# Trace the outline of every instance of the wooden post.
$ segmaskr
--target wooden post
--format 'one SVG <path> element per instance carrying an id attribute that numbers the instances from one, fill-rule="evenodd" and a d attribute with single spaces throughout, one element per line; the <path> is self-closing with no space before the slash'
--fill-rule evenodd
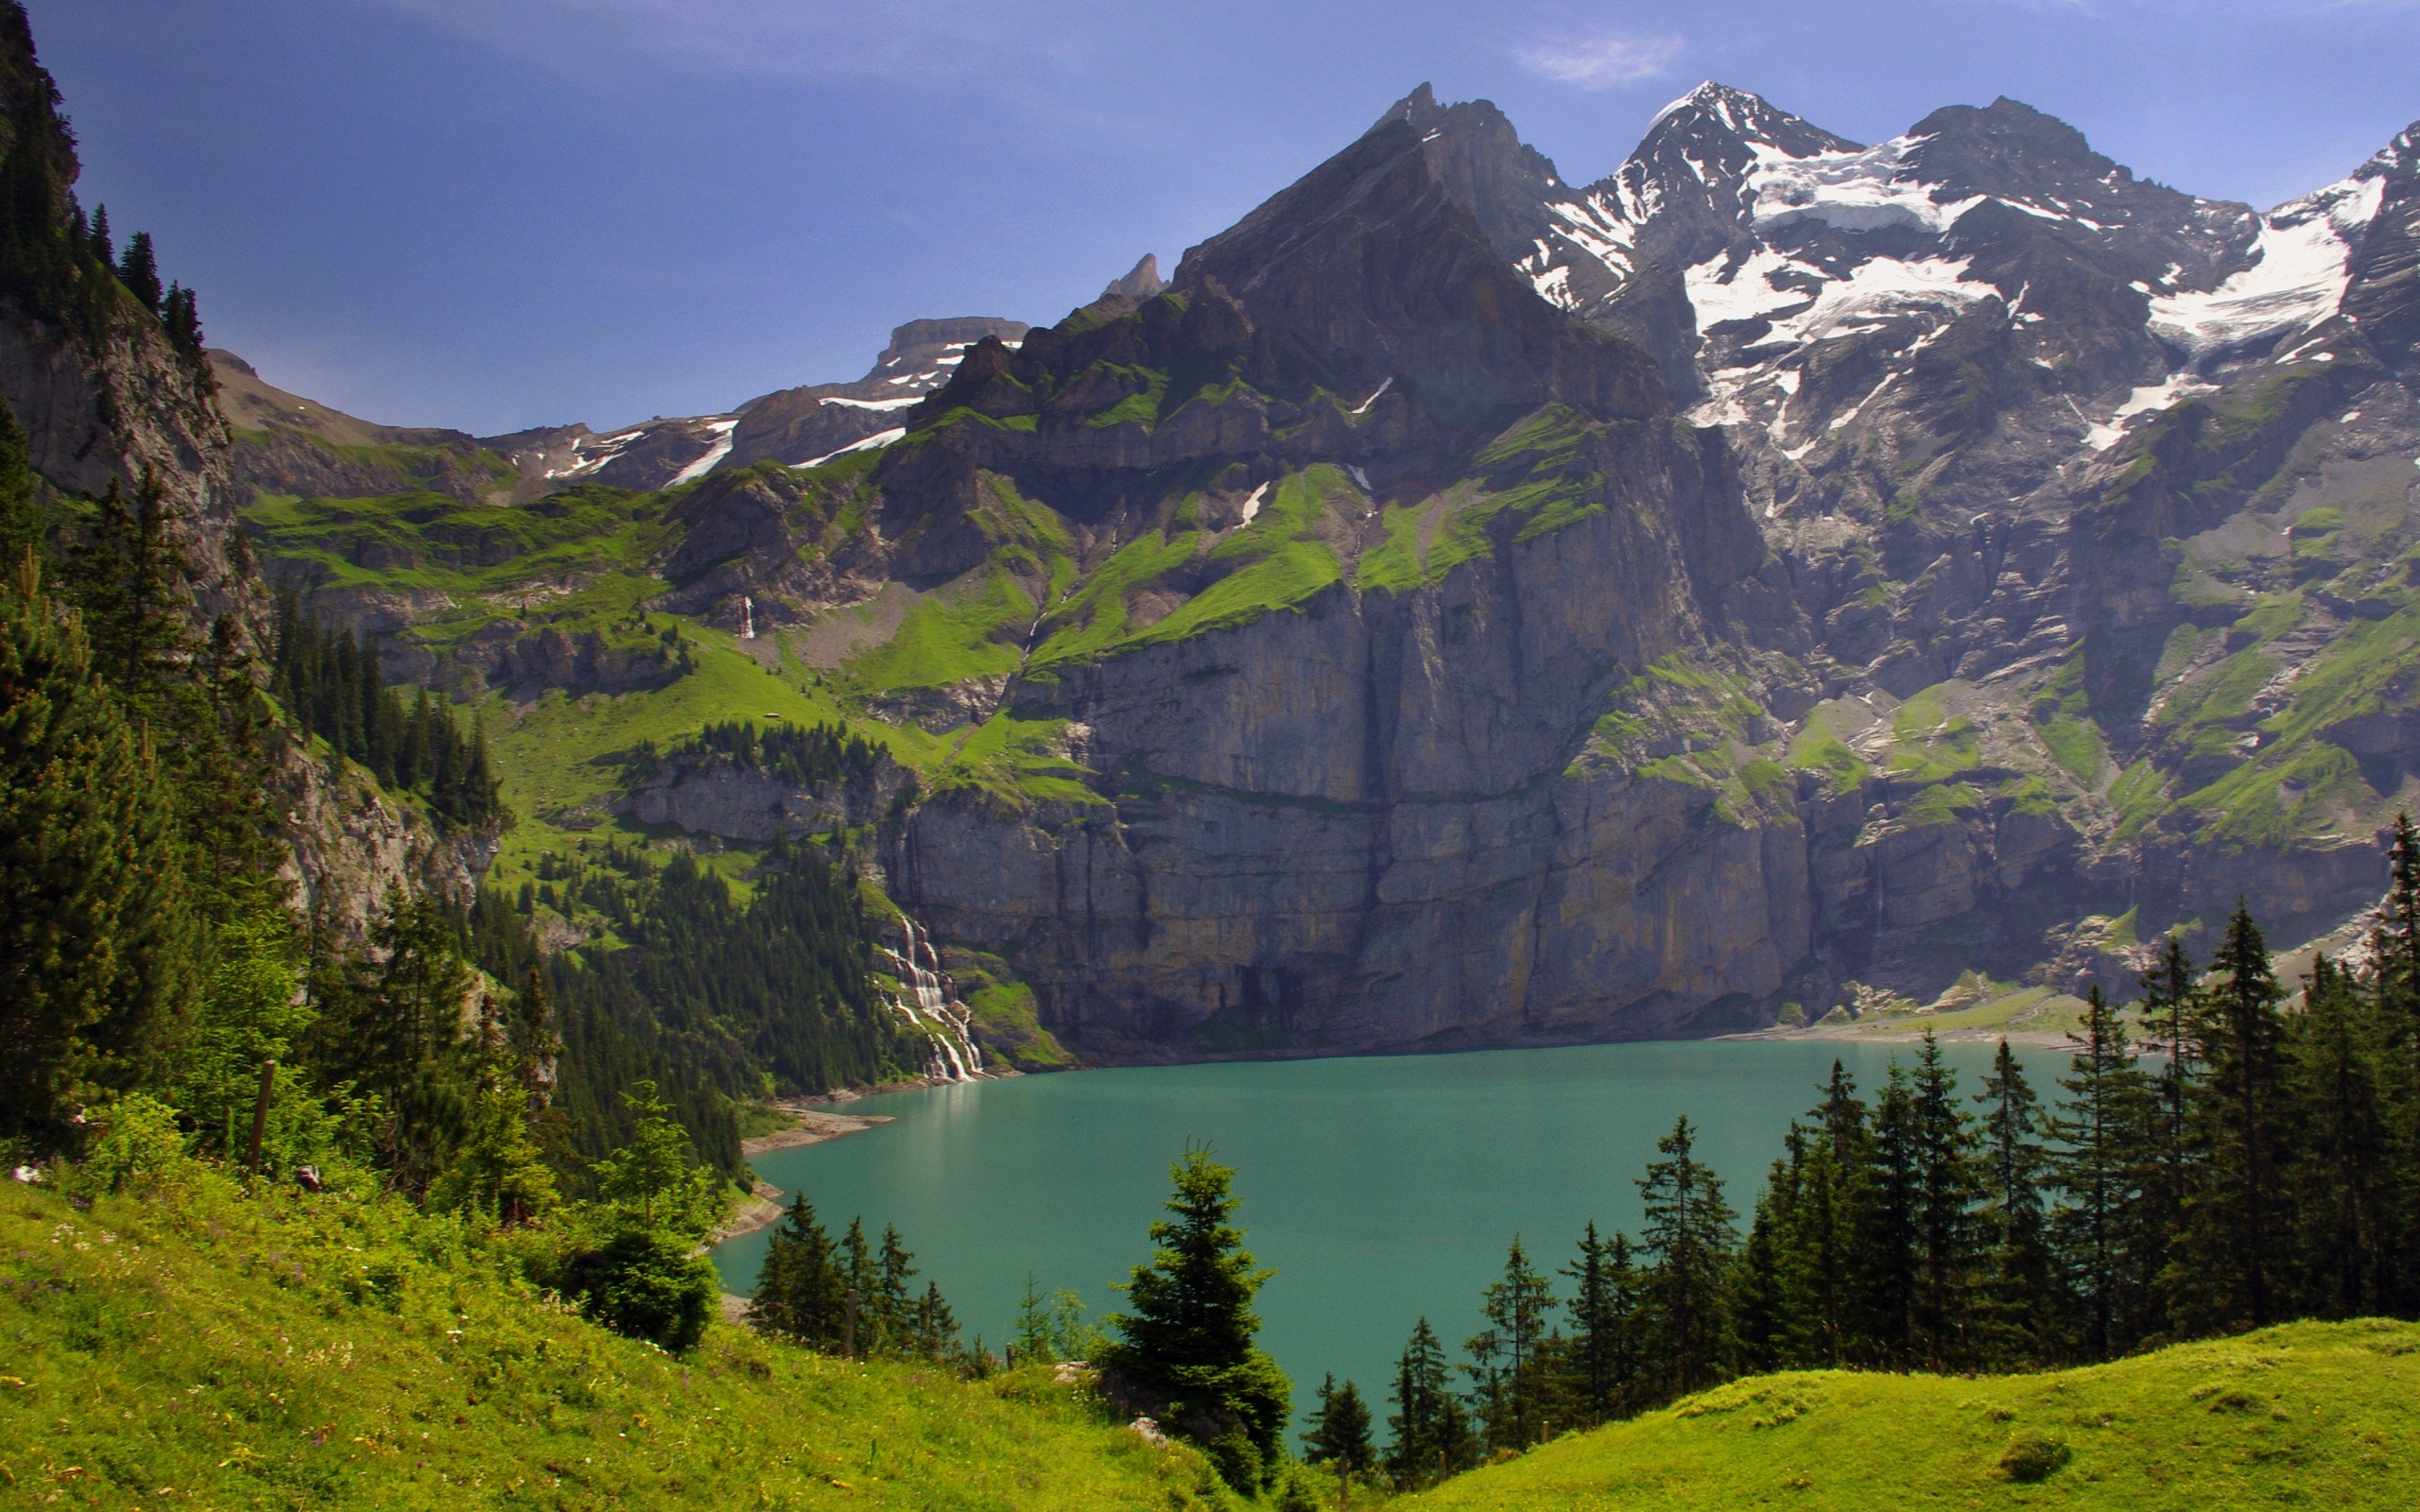
<path id="1" fill-rule="evenodd" d="M 273 1091 L 276 1064 L 272 1058 L 263 1063 L 250 1136 L 247 1163 L 249 1171 L 256 1177 L 259 1173 L 268 1115 Z"/>

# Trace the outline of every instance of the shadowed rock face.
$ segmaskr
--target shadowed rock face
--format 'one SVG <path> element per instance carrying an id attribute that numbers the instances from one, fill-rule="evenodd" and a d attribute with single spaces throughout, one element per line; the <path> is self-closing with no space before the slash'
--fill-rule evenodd
<path id="1" fill-rule="evenodd" d="M 1357 593 L 1340 584 L 1306 606 L 1236 630 L 1070 671 L 1054 688 L 1018 690 L 1020 715 L 1066 717 L 1082 730 L 1086 764 L 1120 778 L 1105 807 L 1037 813 L 1012 824 L 979 807 L 930 803 L 914 812 L 890 862 L 893 887 L 947 937 L 1012 952 L 1065 1034 L 1095 1055 L 1143 1057 L 1220 1051 L 1504 1043 L 1675 1032 L 1702 1022 L 1707 1003 L 1767 999 L 1807 949 L 1806 848 L 1794 826 L 1706 833 L 1707 794 L 1677 784 L 1567 770 L 1623 667 L 1638 667 L 1695 640 L 1701 585 L 1668 517 L 1727 505 L 1720 464 L 1676 436 L 1664 455 L 1631 458 L 1640 508 L 1590 520 L 1410 595 Z M 1739 562 L 1710 563 L 1714 594 Z"/>
<path id="2" fill-rule="evenodd" d="M 1615 175 L 1573 187 L 1485 101 L 1442 106 L 1426 88 L 1233 228 L 1190 249 L 1166 285 L 1150 259 L 1055 327 L 905 326 L 873 376 L 743 405 L 725 466 L 664 505 L 658 608 L 770 633 L 868 716 L 918 724 L 954 751 L 1016 743 L 1022 768 L 950 759 L 863 822 L 886 886 L 945 941 L 1003 956 L 1070 1045 L 1107 1059 L 1522 1043 L 1737 1028 L 1894 992 L 1924 1002 L 1971 969 L 2000 982 L 2126 990 L 2146 943 L 2247 901 L 2289 940 L 2337 926 L 2377 893 L 2377 825 L 2420 799 L 2420 253 L 2410 133 L 2340 183 L 2265 214 L 2139 181 L 2066 125 L 2013 101 L 1947 109 L 1871 147 L 1824 131 L 1754 96 L 1710 84 L 1673 103 Z M 832 821 L 828 805 L 702 769 L 631 795 L 644 817 L 752 840 Z M 498 636 L 494 650 L 594 679 L 579 646 Z M 800 461 L 896 428 L 899 444 L 821 467 L 731 469 L 745 459 Z"/>
<path id="3" fill-rule="evenodd" d="M 2164 335 L 2266 259 L 2291 209 L 2265 217 L 2135 180 L 2065 125 L 2012 101 L 1936 112 L 1897 142 L 1865 149 L 1732 91 L 1703 90 L 1674 107 L 1613 180 L 1574 191 L 1485 104 L 1441 107 L 1425 91 L 1229 232 L 1188 251 L 1164 311 L 1105 298 L 1097 325 L 977 354 L 918 415 L 1034 416 L 884 465 L 904 540 L 987 471 L 1106 526 L 1175 468 L 1251 452 L 1280 469 L 1327 455 L 1362 464 L 1383 507 L 1443 487 L 1471 436 L 1526 405 L 1559 404 L 1652 436 L 1597 462 L 1607 512 L 1540 537 L 1505 538 L 1440 581 L 1387 591 L 1350 582 L 1239 628 L 1066 669 L 1001 696 L 1023 717 L 1063 719 L 1103 802 L 1003 813 L 977 801 L 927 802 L 896 833 L 892 885 L 946 936 L 1011 955 L 1069 1042 L 1110 1057 L 1553 1041 L 1764 1022 L 1786 997 L 1822 1007 L 1862 980 L 1929 997 L 1959 971 L 2124 989 L 2133 960 L 2087 915 L 2162 926 L 2249 898 L 2287 932 L 2321 929 L 2374 898 L 2383 868 L 2366 830 L 2403 780 L 2406 716 L 2399 709 L 2327 727 L 2377 779 L 2340 797 L 2343 829 L 2238 845 L 2215 838 L 2232 819 L 2187 796 L 2243 767 L 2256 737 L 2172 732 L 2160 705 L 2217 673 L 2220 644 L 2178 673 L 2179 626 L 2218 631 L 2292 579 L 2211 546 L 2230 594 L 2181 599 L 2177 541 L 2248 530 L 2305 476 L 2302 509 L 2347 497 L 2419 435 L 2408 394 L 2378 389 L 2408 352 L 2409 180 L 2392 148 L 2377 212 L 2349 245 L 2344 311 L 2365 310 L 2324 365 L 2280 366 L 2309 331 Z M 1390 442 L 1253 419 L 1244 430 L 1106 438 L 1072 423 L 1115 395 L 1080 389 L 1088 363 L 1177 364 L 1190 325 L 1249 353 L 1262 412 L 1313 387 L 1401 399 Z M 1640 670 L 1678 657 L 1737 668 L 1765 713 L 1713 743 L 1779 762 L 1751 798 L 1690 777 L 1695 738 L 1606 736 Z M 2273 656 L 2324 655 L 2345 625 L 2401 612 L 2352 573 L 2306 606 Z M 2135 763 L 2172 816 L 2131 833 L 2113 816 L 2112 783 Z M 2148 427 L 2104 395 L 2158 387 L 2188 361 L 2181 403 Z M 1843 783 L 1790 754 L 1836 732 L 1860 775 Z M 2048 751 L 2059 719 L 2090 717 L 2087 755 Z M 1638 345 L 1580 343 L 1557 304 Z M 1666 384 L 1700 403 L 1698 432 L 1667 420 Z M 2291 705 L 2275 679 L 2237 728 Z M 1733 396 L 1772 373 L 1762 414 Z M 1727 300 L 1752 314 L 1728 324 L 1701 311 Z"/>
<path id="4" fill-rule="evenodd" d="M 1402 384 L 1441 420 L 1503 413 L 1559 400 L 1599 418 L 1662 411 L 1661 388 L 1634 351 L 1579 328 L 1536 296 L 1491 244 L 1479 214 L 1504 220 L 1523 180 L 1534 178 L 1546 161 L 1517 143 L 1493 108 L 1441 112 L 1417 94 L 1349 147 L 1218 237 L 1187 250 L 1173 284 L 1181 294 L 1219 284 L 1234 297 L 1253 327 L 1278 331 L 1321 356 L 1340 383 L 1366 393 L 1387 380 Z"/>

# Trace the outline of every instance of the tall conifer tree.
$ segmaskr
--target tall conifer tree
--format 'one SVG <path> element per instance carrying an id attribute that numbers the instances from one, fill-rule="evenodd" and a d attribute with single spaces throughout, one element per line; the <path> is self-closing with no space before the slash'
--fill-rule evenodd
<path id="1" fill-rule="evenodd" d="M 2344 973 L 2323 955 L 2314 957 L 2301 1011 L 2289 1029 L 2289 1100 L 2301 1110 L 2300 1147 L 2289 1191 L 2297 1196 L 2300 1217 L 2295 1239 L 2301 1307 L 2322 1316 L 2341 1318 L 2384 1312 L 2394 1304 L 2395 1224 L 2390 1185 L 2393 1156 L 2387 1114 L 2377 1083 L 2373 1015 Z"/>
<path id="2" fill-rule="evenodd" d="M 1986 1364 L 2018 1367 L 2053 1359 L 2058 1351 L 2058 1288 L 2048 1239 L 2042 1188 L 2048 1164 L 2042 1108 L 2006 1039 L 2001 1039 L 1978 1102 L 1981 1105 L 1980 1149 L 1984 1189 L 1981 1214 L 1984 1278 L 1979 1304 L 1978 1354 Z"/>
<path id="3" fill-rule="evenodd" d="M 2184 1212 L 2184 1251 L 2170 1265 L 2169 1297 L 2187 1322 L 2204 1327 L 2267 1324 L 2282 1316 L 2293 1217 L 2286 1182 L 2290 1147 L 2281 999 L 2262 934 L 2240 901 L 2212 967 L 2224 978 L 2207 993 L 2201 1021 L 2207 1078 L 2196 1091 L 2189 1115 L 2190 1147 L 2199 1166 Z"/>
<path id="4" fill-rule="evenodd" d="M 2081 1045 L 2060 1085 L 2067 1094 L 2056 1111 L 2052 1181 L 2063 1199 L 2051 1218 L 2051 1240 L 2077 1318 L 2073 1332 L 2086 1359 L 2110 1360 L 2131 1349 L 2150 1328 L 2151 1283 L 2166 1247 L 2164 1231 L 2145 1234 L 2146 1181 L 2155 1185 L 2165 1175 L 2148 1159 L 2159 1115 L 2152 1092 L 2127 1046 L 2124 1027 L 2097 985 L 2089 990 Z"/>
<path id="5" fill-rule="evenodd" d="M 1282 1462 L 1282 1437 L 1289 1414 L 1290 1386 L 1277 1366 L 1255 1343 L 1259 1321 L 1252 1301 L 1271 1272 L 1259 1270 L 1230 1220 L 1236 1210 L 1232 1169 L 1213 1161 L 1207 1149 L 1189 1149 L 1170 1170 L 1174 1191 L 1166 1207 L 1171 1217 L 1151 1224 L 1152 1261 L 1135 1267 L 1126 1287 L 1130 1309 L 1108 1319 L 1121 1336 L 1107 1352 L 1106 1366 L 1173 1405 L 1177 1421 L 1193 1413 L 1231 1417 L 1240 1427 L 1203 1445 L 1230 1485 L 1247 1492 L 1265 1483 Z"/>
<path id="6" fill-rule="evenodd" d="M 1397 1410 L 1388 1418 L 1392 1438 L 1386 1466 L 1399 1487 L 1431 1484 L 1468 1466 L 1475 1446 L 1466 1416 L 1450 1387 L 1448 1366 L 1443 1348 L 1426 1317 L 1420 1318 L 1397 1363 L 1391 1397 Z"/>
<path id="7" fill-rule="evenodd" d="M 1721 1373 L 1728 1323 L 1725 1280 L 1737 1237 L 1736 1215 L 1724 1200 L 1722 1181 L 1694 1155 L 1695 1132 L 1685 1116 L 1656 1146 L 1663 1160 L 1651 1162 L 1638 1183 L 1643 1204 L 1642 1247 L 1651 1259 L 1647 1287 L 1652 1349 L 1673 1395 L 1686 1395 L 1713 1383 Z"/>
<path id="8" fill-rule="evenodd" d="M 1477 1389 L 1482 1426 L 1491 1448 L 1525 1450 L 1539 1441 L 1548 1425 L 1544 1415 L 1547 1386 L 1542 1350 L 1554 1300 L 1547 1282 L 1530 1262 L 1517 1235 L 1511 1244 L 1502 1276 L 1484 1290 L 1481 1310 L 1490 1326 L 1468 1342 L 1469 1370 Z"/>

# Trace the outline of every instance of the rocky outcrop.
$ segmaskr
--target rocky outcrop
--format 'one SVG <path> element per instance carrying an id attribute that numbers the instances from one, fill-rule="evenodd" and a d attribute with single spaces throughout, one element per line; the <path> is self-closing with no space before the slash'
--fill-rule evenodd
<path id="1" fill-rule="evenodd" d="M 296 909 L 350 944 L 361 941 L 393 893 L 431 892 L 460 907 L 468 904 L 495 850 L 498 837 L 493 831 L 466 830 L 442 833 L 425 813 L 387 797 L 366 774 L 337 758 L 314 758 L 290 749 L 283 753 L 271 787 L 271 804 L 282 811 Z"/>
<path id="2" fill-rule="evenodd" d="M 625 795 L 636 816 L 750 842 L 873 823 L 884 882 L 961 959 L 996 959 L 1038 995 L 1038 1022 L 1097 1058 L 1533 1043 L 1744 1027 L 1877 994 L 1935 1001 L 1964 976 L 2118 988 L 2143 941 L 2217 920 L 2241 896 L 2286 939 L 2326 929 L 2375 899 L 2384 869 L 2373 837 L 2420 771 L 2420 592 L 2404 567 L 2420 544 L 2420 406 L 2411 387 L 2416 166 L 2408 134 L 2342 182 L 2265 214 L 2139 181 L 2066 125 L 2012 100 L 1941 111 L 1889 143 L 1850 143 L 1744 93 L 1709 85 L 1674 103 L 1614 177 L 1576 189 L 1485 101 L 1443 106 L 1425 89 L 1236 226 L 1190 249 L 1167 285 L 1148 261 L 1054 327 L 902 331 L 886 361 L 927 366 L 743 405 L 724 465 L 662 504 L 658 609 L 766 632 L 856 719 L 906 724 L 928 782 L 861 804 L 712 764 L 657 773 Z M 596 677 L 602 653 L 500 623 L 493 657 L 533 655 L 532 678 Z M 898 430 L 879 455 L 827 455 Z M 637 431 L 573 446 L 591 461 Z"/>
<path id="3" fill-rule="evenodd" d="M 627 786 L 619 806 L 642 824 L 675 826 L 685 831 L 759 845 L 864 826 L 890 816 L 913 782 L 907 770 L 885 759 L 872 774 L 858 781 L 830 783 L 797 783 L 710 753 L 668 759 L 657 770 Z"/>

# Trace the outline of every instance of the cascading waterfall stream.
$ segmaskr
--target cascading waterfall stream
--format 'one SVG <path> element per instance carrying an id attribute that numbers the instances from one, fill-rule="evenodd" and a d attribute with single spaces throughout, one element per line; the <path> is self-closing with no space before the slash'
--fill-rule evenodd
<path id="1" fill-rule="evenodd" d="M 952 998 L 941 973 L 938 954 L 911 919 L 902 919 L 906 952 L 882 949 L 909 995 L 892 999 L 893 1005 L 909 1024 L 926 1036 L 931 1047 L 927 1074 L 936 1081 L 961 1082 L 991 1078 L 971 1031 L 971 1011 Z"/>

